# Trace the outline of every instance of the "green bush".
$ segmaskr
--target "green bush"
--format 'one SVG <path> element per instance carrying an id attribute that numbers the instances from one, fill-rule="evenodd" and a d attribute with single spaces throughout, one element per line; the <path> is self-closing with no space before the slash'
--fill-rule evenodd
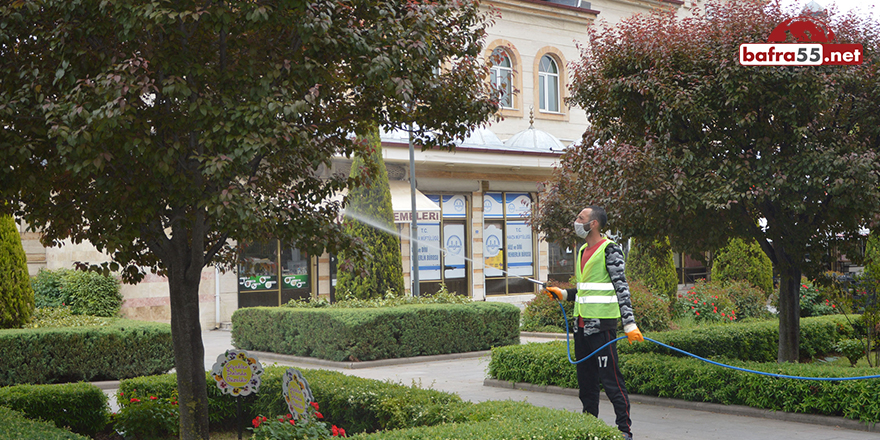
<path id="1" fill-rule="evenodd" d="M 74 315 L 71 311 L 70 307 L 63 306 L 61 307 L 49 307 L 39 308 L 35 310 L 33 322 L 29 324 L 27 328 L 77 327 L 100 326 L 106 326 L 111 325 L 119 319 L 87 315 Z"/>
<path id="2" fill-rule="evenodd" d="M 31 281 L 34 291 L 36 307 L 40 308 L 68 306 L 74 315 L 88 315 L 106 317 L 118 317 L 122 302 L 122 298 L 119 281 L 114 277 L 91 271 L 76 271 L 67 269 L 49 270 L 41 269 Z"/>
<path id="3" fill-rule="evenodd" d="M 345 233 L 362 239 L 369 249 L 369 258 L 359 259 L 344 249 L 338 256 L 339 266 L 336 289 L 343 295 L 348 294 L 361 299 L 380 297 L 386 293 L 401 294 L 404 290 L 400 241 L 396 235 L 359 220 L 361 217 L 380 224 L 384 229 L 395 230 L 393 211 L 387 173 L 382 155 L 381 142 L 377 126 L 364 138 L 372 145 L 372 151 L 368 160 L 356 155 L 351 168 L 351 178 L 366 179 L 365 185 L 350 189 L 347 199 L 349 203 L 345 211 L 350 215 L 345 218 L 343 225 Z M 376 169 L 368 170 L 364 162 L 376 164 Z"/>
<path id="4" fill-rule="evenodd" d="M 14 219 L 10 216 L 0 215 L 0 328 L 16 328 L 30 322 L 34 307 L 34 294 L 29 279 L 26 255 L 22 246 L 20 234 Z"/>
<path id="5" fill-rule="evenodd" d="M 394 307 L 353 309 L 321 308 L 298 309 L 282 307 L 243 308 L 234 312 L 232 335 L 234 346 L 246 350 L 255 350 L 340 361 L 362 361 L 487 350 L 493 346 L 515 344 L 519 342 L 520 311 L 515 305 L 495 302 L 472 302 L 468 304 L 431 304 Z"/>
<path id="6" fill-rule="evenodd" d="M 854 368 L 859 360 L 866 355 L 866 346 L 864 341 L 856 339 L 842 339 L 836 345 L 836 350 L 849 360 L 849 361 Z"/>
<path id="7" fill-rule="evenodd" d="M 800 315 L 802 318 L 807 317 L 819 316 L 835 314 L 839 313 L 836 304 L 830 301 L 832 300 L 810 281 L 803 277 L 800 292 Z"/>
<path id="8" fill-rule="evenodd" d="M 781 379 L 722 368 L 691 358 L 677 358 L 656 354 L 621 356 L 621 371 L 627 379 L 627 388 L 633 393 L 703 402 L 710 402 L 728 405 L 743 405 L 770 410 L 846 417 L 870 424 L 880 421 L 880 402 L 871 397 L 880 394 L 880 381 L 874 380 L 840 381 L 814 381 Z M 757 363 L 718 359 L 724 363 L 747 369 L 791 376 L 814 377 L 849 377 L 877 374 L 876 369 L 826 366 L 821 364 Z"/>
<path id="9" fill-rule="evenodd" d="M 729 405 L 744 405 L 772 410 L 841 416 L 871 424 L 880 420 L 880 403 L 872 397 L 880 394 L 880 380 L 842 381 L 812 381 L 780 379 L 727 369 L 688 357 L 671 356 L 657 353 L 625 353 L 621 350 L 620 365 L 628 390 L 632 393 L 703 402 L 711 402 Z M 576 369 L 569 365 L 565 351 L 565 342 L 554 342 L 494 348 L 489 367 L 489 377 L 499 380 L 577 388 Z M 815 377 L 846 377 L 875 375 L 877 369 L 837 367 L 820 364 L 779 364 L 774 361 L 763 363 L 749 362 L 716 356 L 717 361 L 742 368 L 792 376 Z M 646 342 L 631 346 L 653 345 Z M 629 347 L 629 344 L 620 344 L 618 348 Z M 739 327 L 727 325 L 728 330 Z"/>
<path id="10" fill-rule="evenodd" d="M 708 324 L 694 328 L 650 334 L 651 338 L 702 357 L 710 358 L 715 356 L 759 362 L 773 362 L 777 360 L 778 348 L 778 320 L 769 320 L 729 324 Z M 834 346 L 839 340 L 851 337 L 853 330 L 842 315 L 801 319 L 800 356 L 805 360 L 834 353 Z M 635 352 L 655 352 L 665 354 L 674 354 L 669 350 L 652 343 L 646 344 L 623 344 L 619 346 L 620 353 Z"/>
<path id="11" fill-rule="evenodd" d="M 119 281 L 114 277 L 91 271 L 69 271 L 62 276 L 62 289 L 65 300 L 74 314 L 108 317 L 118 317 L 122 302 Z"/>
<path id="12" fill-rule="evenodd" d="M 108 325 L 92 327 L 20 329 L 0 330 L 0 386 L 28 383 L 38 384 L 79 381 L 112 380 L 166 372 L 174 366 L 170 325 L 164 324 L 118 319 Z"/>
<path id="13" fill-rule="evenodd" d="M 671 320 L 669 301 L 665 296 L 656 295 L 649 290 L 642 282 L 636 280 L 629 282 L 629 287 L 634 314 L 638 327 L 643 331 L 664 331 L 669 329 Z"/>
<path id="14" fill-rule="evenodd" d="M 565 320 L 559 306 L 560 301 L 553 300 L 543 294 L 538 294 L 534 299 L 526 303 L 522 315 L 521 331 L 537 332 L 541 331 L 548 332 L 565 332 Z M 574 301 L 561 301 L 569 320 L 569 327 L 573 326 L 576 318 L 573 312 Z"/>
<path id="15" fill-rule="evenodd" d="M 708 322 L 733 322 L 738 318 L 734 303 L 730 298 L 727 290 L 718 282 L 707 282 L 701 279 L 690 289 L 684 294 L 679 294 L 674 306 L 675 316 L 680 317 L 690 317 L 697 321 Z"/>
<path id="16" fill-rule="evenodd" d="M 32 419 L 38 418 L 44 420 L 54 422 L 56 426 L 66 428 L 76 433 L 87 435 L 92 435 L 103 430 L 109 422 L 109 415 L 107 409 L 107 397 L 102 390 L 95 386 L 87 383 L 72 383 L 57 385 L 19 385 L 0 388 L 0 407 L 7 407 L 20 412 Z"/>
<path id="17" fill-rule="evenodd" d="M 37 275 L 31 278 L 31 283 L 34 291 L 35 305 L 37 309 L 44 308 L 53 308 L 67 306 L 65 297 L 62 288 L 62 280 L 66 275 L 72 271 L 68 269 L 62 269 L 54 270 L 40 269 Z"/>
<path id="18" fill-rule="evenodd" d="M 604 440 L 618 439 L 620 432 L 592 416 L 573 412 L 536 407 L 524 402 L 485 402 L 477 404 L 462 401 L 456 394 L 355 377 L 332 371 L 301 369 L 323 414 L 326 423 L 344 428 L 350 434 L 362 433 L 359 437 L 390 439 L 434 439 L 535 438 L 569 440 L 590 438 Z M 281 396 L 281 379 L 287 367 L 267 367 L 263 375 L 259 393 L 241 398 L 243 415 L 250 420 L 261 414 L 287 414 L 287 408 Z M 151 395 L 162 398 L 171 396 L 175 389 L 175 374 L 123 380 L 120 384 L 120 390 L 125 399 L 135 398 L 142 399 Z M 213 423 L 229 423 L 235 415 L 235 398 L 221 394 L 210 378 L 208 383 L 209 405 Z M 220 421 L 212 418 L 218 414 L 226 417 Z"/>
<path id="19" fill-rule="evenodd" d="M 758 243 L 753 239 L 748 242 L 739 238 L 731 238 L 726 246 L 717 251 L 713 259 L 711 271 L 711 280 L 724 283 L 735 281 L 746 281 L 750 284 L 759 288 L 764 292 L 765 298 L 773 292 L 773 272 L 772 263 L 763 251 Z"/>
<path id="20" fill-rule="evenodd" d="M 176 436 L 179 432 L 179 412 L 176 389 L 170 397 L 161 398 L 151 395 L 142 400 L 135 397 L 127 399 L 117 399 L 121 406 L 118 413 L 114 415 L 113 422 L 114 428 L 117 432 L 121 432 L 126 438 L 143 439 L 166 438 L 171 435 Z"/>
<path id="21" fill-rule="evenodd" d="M 736 310 L 736 315 L 738 319 L 753 318 L 766 318 L 772 315 L 766 308 L 767 296 L 762 290 L 753 286 L 747 281 L 729 281 L 724 284 L 724 288 L 729 298 L 732 300 Z"/>
<path id="22" fill-rule="evenodd" d="M 52 422 L 46 422 L 27 418 L 23 413 L 1 406 L 0 407 L 0 426 L 3 426 L 1 438 L 20 440 L 89 440 L 89 437 L 73 433 L 67 430 L 56 427 Z"/>
<path id="23" fill-rule="evenodd" d="M 369 308 L 390 307 L 421 304 L 468 304 L 473 302 L 466 296 L 450 293 L 442 283 L 440 290 L 432 295 L 423 295 L 418 297 L 388 293 L 380 297 L 365 299 L 356 298 L 349 295 L 332 303 L 322 298 L 299 298 L 291 300 L 286 304 L 281 307 L 302 308 Z"/>
<path id="24" fill-rule="evenodd" d="M 621 434 L 617 429 L 609 426 L 593 416 L 586 414 L 534 406 L 525 402 L 501 401 L 488 401 L 475 404 L 461 405 L 460 411 L 462 422 L 375 433 L 355 436 L 353 438 L 376 440 L 413 440 L 417 439 L 434 440 L 452 439 L 463 440 L 508 439 L 577 440 L 583 439 L 598 440 L 618 440 Z"/>
<path id="25" fill-rule="evenodd" d="M 462 401 L 456 394 L 355 377 L 332 371 L 300 369 L 309 384 L 315 399 L 319 404 L 326 421 L 344 428 L 348 433 L 369 432 L 435 424 L 453 421 L 450 415 L 452 406 Z M 274 415 L 287 414 L 288 410 L 282 397 L 282 378 L 288 367 L 273 366 L 265 368 L 261 380 L 260 392 L 241 398 L 243 415 L 249 420 L 259 415 L 270 414 Z M 133 398 L 143 401 L 153 395 L 159 399 L 174 397 L 176 390 L 176 374 L 142 377 L 124 380 L 120 384 L 120 399 L 127 401 Z M 212 424 L 229 425 L 235 420 L 236 408 L 235 398 L 221 394 L 209 372 L 207 372 L 209 411 Z"/>
<path id="26" fill-rule="evenodd" d="M 659 240 L 647 241 L 633 239 L 631 248 L 627 257 L 625 269 L 627 281 L 642 281 L 652 293 L 666 296 L 670 301 L 674 302 L 677 289 L 678 278 L 676 272 L 672 252 L 668 238 L 665 237 Z"/>

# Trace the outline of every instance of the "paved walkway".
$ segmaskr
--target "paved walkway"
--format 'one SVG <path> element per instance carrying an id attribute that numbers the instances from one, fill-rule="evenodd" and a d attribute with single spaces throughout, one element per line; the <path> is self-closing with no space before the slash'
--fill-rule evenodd
<path id="1" fill-rule="evenodd" d="M 809 440 L 878 440 L 878 427 L 874 427 L 872 432 L 867 432 L 865 426 L 849 419 L 774 412 L 744 407 L 698 403 L 631 395 L 634 437 L 639 440 L 768 440 L 786 439 Z M 580 411 L 580 403 L 574 391 L 551 387 L 542 392 L 511 388 L 511 384 L 486 379 L 489 357 L 488 353 L 469 353 L 462 355 L 448 355 L 417 359 L 364 362 L 353 365 L 326 362 L 267 353 L 255 352 L 264 365 L 277 364 L 305 368 L 322 368 L 360 377 L 391 381 L 456 393 L 467 401 L 505 400 L 526 401 L 535 405 L 575 411 Z M 232 347 L 230 331 L 208 331 L 202 334 L 206 351 L 205 368 L 210 370 L 219 354 Z M 613 427 L 613 410 L 609 402 L 603 401 L 600 405 L 600 418 Z M 110 397 L 115 397 L 115 382 L 100 383 Z M 539 342 L 547 339 L 524 337 L 522 342 Z"/>

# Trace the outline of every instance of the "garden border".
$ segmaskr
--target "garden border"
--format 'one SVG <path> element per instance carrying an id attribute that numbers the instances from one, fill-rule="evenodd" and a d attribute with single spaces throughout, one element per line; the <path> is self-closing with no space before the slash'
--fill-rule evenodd
<path id="1" fill-rule="evenodd" d="M 834 426 L 851 430 L 869 432 L 880 432 L 880 426 L 876 424 L 870 426 L 857 420 L 834 416 L 776 411 L 739 405 L 727 405 L 704 402 L 697 402 L 675 399 L 633 394 L 629 394 L 631 402 L 657 406 L 709 412 L 722 414 L 775 420 L 827 426 Z M 487 378 L 483 381 L 483 386 L 523 390 L 526 391 L 568 395 L 578 397 L 578 389 L 561 387 L 549 385 L 538 385 L 522 382 L 513 382 Z M 607 400 L 607 396 L 600 394 L 600 399 Z"/>

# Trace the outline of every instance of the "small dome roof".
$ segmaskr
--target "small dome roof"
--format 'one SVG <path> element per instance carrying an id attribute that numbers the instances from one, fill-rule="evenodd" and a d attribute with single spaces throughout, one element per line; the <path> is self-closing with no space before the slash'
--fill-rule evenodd
<path id="1" fill-rule="evenodd" d="M 483 127 L 478 127 L 458 146 L 467 147 L 501 149 L 504 147 L 504 143 L 491 131 L 487 128 Z"/>
<path id="2" fill-rule="evenodd" d="M 514 135 L 503 143 L 508 149 L 520 151 L 551 152 L 554 151 L 561 151 L 566 148 L 559 139 L 547 132 L 537 129 L 531 124 L 529 128 Z"/>

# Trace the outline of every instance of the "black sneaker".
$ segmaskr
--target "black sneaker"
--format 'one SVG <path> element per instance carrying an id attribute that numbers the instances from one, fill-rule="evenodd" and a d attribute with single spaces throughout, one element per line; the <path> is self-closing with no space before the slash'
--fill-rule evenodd
<path id="1" fill-rule="evenodd" d="M 632 434 L 628 432 L 621 432 L 622 435 L 624 440 L 633 440 Z"/>

